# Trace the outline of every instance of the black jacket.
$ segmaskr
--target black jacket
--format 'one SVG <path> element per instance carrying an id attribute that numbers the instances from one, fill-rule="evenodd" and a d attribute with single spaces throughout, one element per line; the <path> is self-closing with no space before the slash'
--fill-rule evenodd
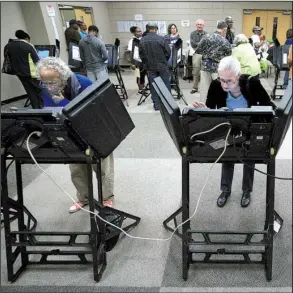
<path id="1" fill-rule="evenodd" d="M 261 84 L 259 79 L 252 76 L 248 82 L 249 75 L 244 74 L 240 76 L 239 81 L 240 89 L 242 94 L 248 103 L 248 107 L 255 106 L 272 106 L 274 109 L 275 107 L 274 103 L 271 100 L 268 94 Z M 206 105 L 209 108 L 214 109 L 218 109 L 226 106 L 227 93 L 222 88 L 221 84 L 218 80 L 214 80 L 211 84 L 208 91 Z"/>
<path id="2" fill-rule="evenodd" d="M 4 48 L 4 52 L 7 51 L 11 61 L 12 67 L 16 75 L 21 76 L 25 76 L 29 77 L 36 78 L 36 74 L 35 65 L 39 60 L 39 57 L 34 47 L 30 44 L 25 41 L 19 40 L 12 40 L 14 41 L 9 41 L 9 42 Z"/>
<path id="3" fill-rule="evenodd" d="M 139 54 L 142 61 L 146 66 L 147 70 L 156 72 L 163 71 L 169 71 L 168 61 L 171 55 L 171 50 L 169 45 L 165 41 L 163 37 L 153 32 L 150 32 L 140 40 L 139 49 Z"/>

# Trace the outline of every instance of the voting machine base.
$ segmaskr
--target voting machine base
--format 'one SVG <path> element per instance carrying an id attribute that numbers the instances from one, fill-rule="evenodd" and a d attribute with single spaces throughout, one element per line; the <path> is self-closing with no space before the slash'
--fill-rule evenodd
<path id="1" fill-rule="evenodd" d="M 90 214 L 90 232 L 67 232 L 45 231 L 36 231 L 37 221 L 24 205 L 23 196 L 22 175 L 21 164 L 32 164 L 31 160 L 27 158 L 15 158 L 17 187 L 17 200 L 8 197 L 7 174 L 5 179 L 2 184 L 2 200 L 4 220 L 7 262 L 8 281 L 15 282 L 28 265 L 73 264 L 87 264 L 92 263 L 94 276 L 94 280 L 98 282 L 102 277 L 104 271 L 107 265 L 106 252 L 111 250 L 116 244 L 119 238 L 121 232 L 117 229 L 103 222 L 94 214 Z M 93 213 L 97 210 L 102 218 L 115 225 L 127 231 L 138 225 L 140 218 L 131 215 L 113 208 L 104 207 L 100 204 L 101 200 L 97 201 L 93 198 L 92 167 L 92 160 L 89 156 L 87 159 L 89 206 L 89 210 Z M 15 212 L 18 222 L 18 231 L 13 231 L 9 215 L 11 211 Z M 39 160 L 39 163 L 61 163 L 55 159 Z M 101 181 L 100 162 L 98 162 L 98 170 L 97 175 L 99 183 Z M 61 162 L 63 163 L 85 163 L 81 161 L 69 160 Z M 132 222 L 123 227 L 123 222 L 127 219 L 131 220 Z M 6 159 L 2 155 L 2 166 L 6 166 Z M 17 261 L 20 256 L 21 265 L 17 268 Z M 81 241 L 79 237 L 84 239 L 86 235 L 88 240 Z M 33 247 L 40 247 L 38 250 L 30 249 Z M 47 240 L 53 236 L 56 240 Z M 45 246 L 47 250 L 40 249 Z M 72 248 L 73 250 L 66 249 L 68 247 Z M 92 260 L 87 259 L 92 256 Z M 64 246 L 65 250 L 61 250 Z"/>
<path id="2" fill-rule="evenodd" d="M 137 105 L 138 106 L 139 106 L 146 101 L 147 98 L 151 95 L 149 81 L 141 91 L 141 96 Z"/>
<path id="3" fill-rule="evenodd" d="M 266 199 L 266 215 L 264 229 L 263 231 L 244 232 L 230 231 L 197 231 L 190 228 L 190 220 L 184 224 L 174 233 L 182 238 L 182 278 L 187 281 L 190 264 L 198 263 L 229 264 L 259 264 L 264 265 L 267 279 L 269 282 L 272 278 L 273 243 L 274 229 L 274 178 L 267 176 Z M 189 173 L 190 163 L 194 163 L 186 155 L 182 159 L 182 206 L 178 210 L 165 220 L 163 224 L 166 229 L 172 232 L 178 227 L 178 223 L 182 223 L 188 220 L 190 216 L 189 205 Z M 275 162 L 274 160 L 267 163 L 267 173 L 275 175 Z M 178 217 L 182 217 L 181 222 Z M 175 223 L 172 227 L 171 222 Z"/>
<path id="4" fill-rule="evenodd" d="M 160 100 L 159 107 L 165 126 L 175 145 L 182 159 L 182 190 L 181 194 L 182 200 L 182 206 L 163 223 L 164 227 L 182 237 L 182 271 L 183 279 L 187 280 L 189 267 L 193 263 L 218 263 L 259 264 L 264 265 L 267 281 L 272 279 L 273 240 L 275 233 L 274 228 L 275 220 L 282 226 L 282 220 L 274 210 L 275 184 L 275 158 L 290 124 L 292 113 L 292 89 L 287 89 L 283 99 L 284 103 L 280 104 L 278 109 L 274 110 L 270 107 L 244 109 L 237 109 L 227 111 L 223 109 L 209 109 L 185 108 L 182 113 L 161 78 L 155 78 L 154 85 Z M 267 165 L 267 173 L 271 175 L 266 177 L 266 202 L 264 230 L 259 231 L 196 231 L 191 229 L 190 216 L 190 163 L 224 163 L 226 162 L 247 164 L 251 162 Z M 183 216 L 180 223 L 178 215 Z"/>

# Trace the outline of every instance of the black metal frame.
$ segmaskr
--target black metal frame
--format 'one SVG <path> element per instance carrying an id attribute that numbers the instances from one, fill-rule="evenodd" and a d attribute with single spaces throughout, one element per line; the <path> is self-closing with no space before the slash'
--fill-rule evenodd
<path id="1" fill-rule="evenodd" d="M 214 263 L 261 264 L 265 265 L 266 277 L 269 282 L 272 278 L 273 243 L 274 229 L 274 206 L 275 184 L 275 180 L 272 176 L 267 176 L 266 191 L 266 217 L 263 231 L 245 232 L 221 232 L 195 231 L 190 229 L 190 220 L 181 226 L 182 233 L 178 230 L 174 233 L 182 238 L 182 275 L 184 280 L 187 280 L 190 264 L 195 263 Z M 182 214 L 182 223 L 188 220 L 190 216 L 189 205 L 190 201 L 189 197 L 190 163 L 197 163 L 190 157 L 184 154 L 182 157 L 182 206 L 162 223 L 167 230 L 174 232 L 174 230 L 178 226 L 176 217 Z M 212 241 L 210 235 L 246 235 L 245 241 Z M 273 158 L 265 162 L 263 160 L 256 163 L 267 164 L 267 173 L 275 176 L 275 159 Z M 262 249 L 252 250 L 238 249 L 240 250 L 227 250 L 221 246 L 228 245 L 262 247 Z M 244 258 L 239 260 L 223 259 L 219 260 L 211 259 L 212 255 L 239 255 Z M 191 236 L 199 234 L 203 237 L 203 241 L 194 241 Z M 258 242 L 251 241 L 254 235 L 262 235 L 262 240 Z M 249 256 L 253 254 L 261 256 L 261 260 L 252 260 Z M 192 256 L 199 254 L 204 255 L 204 259 L 194 260 Z M 193 248 L 198 245 L 207 246 L 206 250 L 197 250 Z M 211 245 L 219 245 L 220 247 L 215 251 L 210 248 Z M 168 224 L 174 220 L 175 228 L 173 228 Z"/>
<path id="2" fill-rule="evenodd" d="M 275 66 L 275 75 L 274 86 L 272 91 L 270 95 L 273 100 L 280 99 L 282 99 L 283 95 L 283 94 L 280 95 L 279 93 L 277 96 L 276 91 L 277 90 L 281 90 L 283 89 L 283 85 L 278 84 L 279 79 L 281 71 L 279 68 L 280 67 Z"/>
<path id="3" fill-rule="evenodd" d="M 120 95 L 121 99 L 125 101 L 127 106 L 129 106 L 128 101 L 128 96 L 124 83 L 121 73 L 121 71 L 124 72 L 124 71 L 119 65 L 115 65 L 114 70 L 115 73 L 118 81 L 118 84 L 114 85 L 116 89 L 116 90 L 120 90 Z"/>
<path id="4" fill-rule="evenodd" d="M 181 98 L 187 107 L 188 104 L 181 90 L 179 85 L 178 70 L 179 67 L 178 66 L 174 68 L 173 67 L 170 71 L 171 79 L 171 90 L 174 89 L 176 93 L 175 96 L 173 93 L 172 96 L 173 96 L 175 100 L 180 100 Z"/>
<path id="5" fill-rule="evenodd" d="M 49 158 L 37 160 L 40 163 L 59 164 L 80 163 L 87 163 L 88 181 L 89 209 L 92 213 L 90 215 L 90 232 L 58 232 L 54 231 L 46 232 L 36 232 L 37 221 L 24 205 L 21 166 L 23 164 L 33 164 L 31 158 L 15 158 L 17 186 L 17 200 L 9 198 L 8 194 L 7 177 L 7 173 L 3 174 L 2 189 L 2 204 L 3 208 L 7 263 L 8 281 L 15 282 L 28 265 L 33 264 L 84 264 L 93 263 L 94 280 L 99 282 L 107 265 L 106 251 L 110 250 L 115 246 L 121 232 L 105 223 L 94 214 L 96 209 L 102 218 L 107 220 L 127 231 L 138 225 L 140 218 L 115 209 L 102 206 L 102 193 L 101 160 L 97 160 L 93 155 L 89 154 L 81 160 L 66 157 L 62 159 L 58 158 Z M 96 201 L 93 196 L 92 163 L 97 163 L 97 173 L 99 201 Z M 59 237 L 69 236 L 68 241 L 40 241 L 35 238 L 50 236 Z M 16 212 L 18 223 L 18 231 L 11 231 L 11 225 L 10 214 L 12 210 Z M 48 260 L 48 257 L 53 255 L 72 256 L 77 256 L 80 260 Z M 28 247 L 44 247 L 59 247 L 58 249 L 44 250 L 29 250 Z M 4 173 L 6 169 L 6 154 L 1 154 L 1 165 Z M 88 242 L 81 243 L 76 241 L 76 238 L 82 235 L 88 236 Z M 19 256 L 21 256 L 21 266 L 15 272 L 15 263 Z M 39 255 L 42 257 L 37 261 L 30 261 L 29 255 Z M 132 223 L 122 227 L 122 222 L 127 218 L 132 220 Z M 75 250 L 61 250 L 60 247 L 70 247 Z M 28 215 L 27 224 L 24 220 L 24 212 Z M 92 255 L 92 261 L 89 261 L 85 256 Z M 83 250 L 79 250 L 75 248 L 83 248 Z"/>

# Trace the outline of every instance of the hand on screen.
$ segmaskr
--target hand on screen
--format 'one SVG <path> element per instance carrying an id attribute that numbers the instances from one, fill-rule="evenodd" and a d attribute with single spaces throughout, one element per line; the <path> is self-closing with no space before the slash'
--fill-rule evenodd
<path id="1" fill-rule="evenodd" d="M 204 103 L 197 101 L 195 101 L 192 103 L 193 107 L 200 108 L 207 108 L 207 107 Z"/>

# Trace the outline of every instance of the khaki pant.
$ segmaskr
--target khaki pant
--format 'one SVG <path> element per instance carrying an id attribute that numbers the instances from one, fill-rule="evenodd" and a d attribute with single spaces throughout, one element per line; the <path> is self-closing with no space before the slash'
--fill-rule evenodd
<path id="1" fill-rule="evenodd" d="M 198 89 L 198 87 L 200 76 L 200 69 L 201 65 L 202 55 L 198 54 L 194 54 L 192 59 L 193 69 L 193 73 L 192 71 L 194 83 L 193 87 L 194 89 Z"/>
<path id="2" fill-rule="evenodd" d="M 214 80 L 218 78 L 218 74 L 217 73 L 213 73 L 201 70 L 200 73 L 201 78 L 200 95 L 200 101 L 204 103 L 206 103 L 207 96 L 210 85 L 212 82 Z"/>
<path id="3" fill-rule="evenodd" d="M 70 164 L 71 178 L 74 185 L 77 190 L 77 197 L 80 202 L 88 202 L 88 191 L 87 164 Z M 103 199 L 106 200 L 113 196 L 114 188 L 114 158 L 112 153 L 106 158 L 101 160 L 101 167 L 102 187 Z M 93 164 L 92 167 L 95 172 L 97 172 L 97 168 L 96 164 Z"/>

